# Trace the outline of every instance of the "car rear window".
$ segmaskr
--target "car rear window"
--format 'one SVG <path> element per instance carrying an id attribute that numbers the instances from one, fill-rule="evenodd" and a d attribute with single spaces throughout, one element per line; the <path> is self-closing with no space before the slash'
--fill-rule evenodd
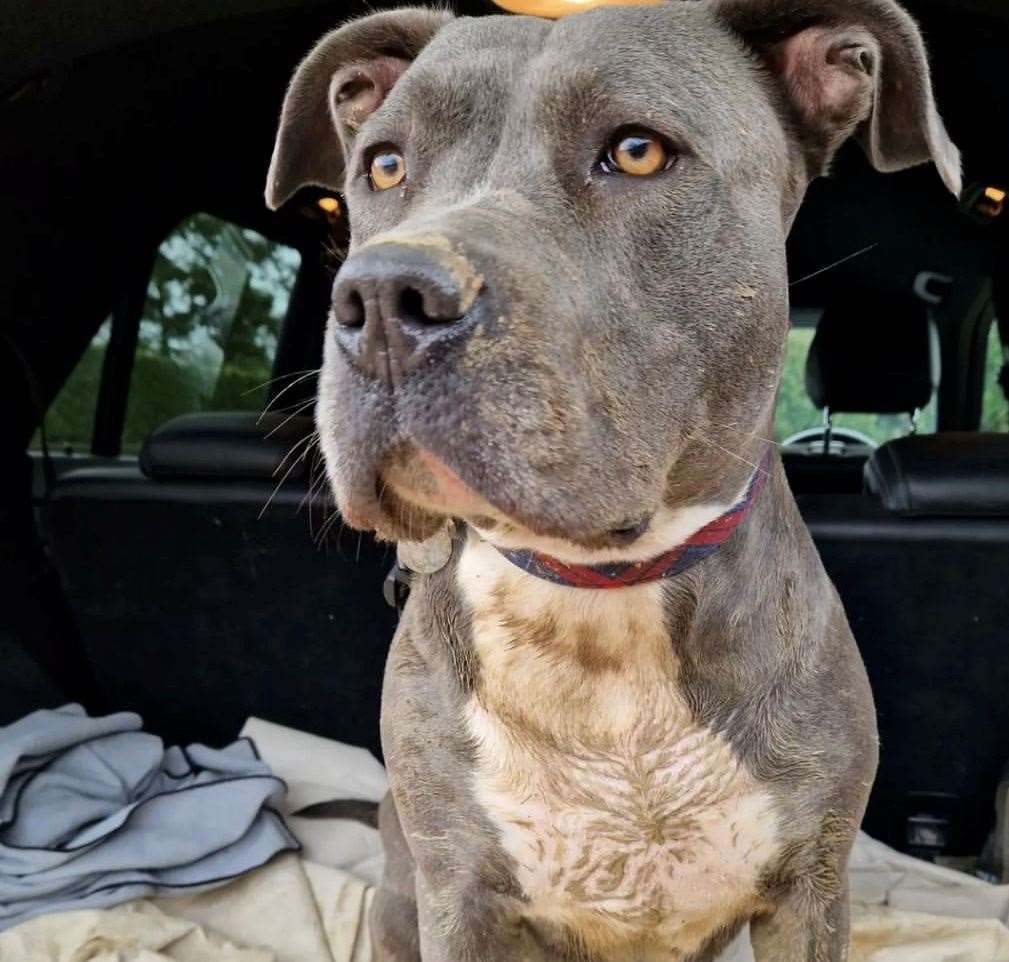
<path id="1" fill-rule="evenodd" d="M 206 213 L 198 213 L 181 222 L 161 244 L 147 289 L 129 392 L 122 446 L 123 453 L 135 453 L 153 429 L 178 414 L 208 410 L 262 410 L 280 330 L 300 263 L 298 252 L 250 230 Z M 89 451 L 103 361 L 110 338 L 111 322 L 105 321 L 47 413 L 45 423 L 49 442 L 54 450 L 76 452 Z"/>

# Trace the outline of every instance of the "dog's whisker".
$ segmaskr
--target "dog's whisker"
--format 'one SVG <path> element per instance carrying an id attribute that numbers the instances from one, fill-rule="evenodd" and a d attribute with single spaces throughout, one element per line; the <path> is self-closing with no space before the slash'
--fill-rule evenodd
<path id="1" fill-rule="evenodd" d="M 315 529 L 316 500 L 325 489 L 327 477 L 321 446 L 317 445 L 315 451 L 315 458 L 313 469 L 316 473 L 315 485 L 310 489 L 309 496 L 310 534 L 315 537 Z"/>
<path id="2" fill-rule="evenodd" d="M 299 512 L 304 508 L 307 501 L 308 525 L 310 537 L 314 543 L 315 531 L 315 522 L 314 495 L 317 482 L 313 481 L 301 502 L 299 505 Z"/>
<path id="3" fill-rule="evenodd" d="M 286 393 L 299 384 L 311 377 L 320 374 L 319 369 L 314 369 L 303 373 L 297 378 L 287 385 L 268 403 L 259 417 L 257 424 L 262 422 L 262 419 L 275 408 L 277 403 Z"/>
<path id="4" fill-rule="evenodd" d="M 294 460 L 287 469 L 273 490 L 257 516 L 257 520 L 261 520 L 264 516 L 277 494 L 299 464 L 301 460 L 300 458 Z"/>
<path id="5" fill-rule="evenodd" d="M 329 514 L 319 532 L 317 542 L 317 546 L 321 548 L 326 545 L 328 534 L 335 524 L 338 516 L 335 511 Z"/>
<path id="6" fill-rule="evenodd" d="M 292 372 L 274 377 L 252 387 L 241 393 L 242 398 L 262 389 L 290 378 L 296 377 L 308 373 L 317 373 L 317 368 L 312 371 L 306 369 L 300 371 Z"/>
<path id="7" fill-rule="evenodd" d="M 309 399 L 304 397 L 303 399 L 281 407 L 276 407 L 271 409 L 270 413 L 276 415 L 280 415 L 288 413 L 295 409 L 303 406 Z M 313 404 L 317 399 L 313 397 L 312 400 Z"/>
<path id="8" fill-rule="evenodd" d="M 875 242 L 828 265 L 789 283 L 790 288 L 819 276 L 872 250 L 879 246 L 879 242 Z"/>
<path id="9" fill-rule="evenodd" d="M 299 512 L 308 504 L 310 524 L 314 496 L 322 486 L 325 480 L 325 473 L 320 470 L 318 455 L 309 470 L 310 480 L 308 489 L 299 506 Z"/>
<path id="10" fill-rule="evenodd" d="M 692 432 L 691 438 L 707 445 L 728 455 L 733 458 L 766 475 L 767 471 L 758 464 L 728 449 L 706 437 L 696 432 Z"/>
<path id="11" fill-rule="evenodd" d="M 321 548 L 325 543 L 328 535 L 334 526 L 338 521 L 342 525 L 343 521 L 338 508 L 334 507 L 324 520 L 315 538 L 315 543 L 317 548 Z M 324 470 L 322 474 L 322 480 L 326 479 Z"/>
<path id="12" fill-rule="evenodd" d="M 327 523 L 328 523 L 332 515 L 327 515 L 324 519 L 319 531 L 314 535 L 313 542 L 317 549 L 321 547 L 323 534 Z"/>
<path id="13" fill-rule="evenodd" d="M 744 437 L 754 438 L 755 439 L 777 447 L 783 447 L 782 443 L 754 432 L 747 431 L 735 424 L 724 422 L 710 422 L 712 427 L 720 427 L 734 432 Z"/>
<path id="14" fill-rule="evenodd" d="M 294 443 L 287 453 L 284 456 L 273 473 L 274 477 L 282 470 L 289 460 L 300 447 L 304 449 L 297 460 L 303 460 L 307 455 L 311 448 L 311 444 L 317 439 L 317 432 L 314 432 Z"/>
<path id="15" fill-rule="evenodd" d="M 319 471 L 319 463 L 318 458 L 312 466 L 312 481 L 298 509 L 300 511 L 304 508 L 307 500 L 309 515 L 309 536 L 315 542 L 315 499 L 321 489 L 326 476 L 325 471 Z"/>
<path id="16" fill-rule="evenodd" d="M 316 547 L 321 547 L 325 544 L 328 534 L 336 523 L 342 520 L 338 510 L 334 509 L 324 523 L 319 532 L 316 543 Z"/>
<path id="17" fill-rule="evenodd" d="M 270 430 L 264 437 L 268 438 L 282 429 L 294 419 L 316 403 L 316 399 L 314 397 L 304 402 L 299 406 L 281 422 Z"/>
<path id="18" fill-rule="evenodd" d="M 347 250 L 346 246 L 337 246 L 331 237 L 323 242 L 324 249 L 334 260 L 343 261 L 347 255 Z"/>

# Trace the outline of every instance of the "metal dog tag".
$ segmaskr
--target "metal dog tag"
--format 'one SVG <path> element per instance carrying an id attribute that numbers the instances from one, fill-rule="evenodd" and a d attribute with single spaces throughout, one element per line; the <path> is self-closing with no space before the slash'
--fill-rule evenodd
<path id="1" fill-rule="evenodd" d="M 400 541 L 397 545 L 397 560 L 401 567 L 420 574 L 433 574 L 445 567 L 452 555 L 452 540 L 450 526 L 447 524 L 432 537 L 422 542 L 408 541 Z"/>

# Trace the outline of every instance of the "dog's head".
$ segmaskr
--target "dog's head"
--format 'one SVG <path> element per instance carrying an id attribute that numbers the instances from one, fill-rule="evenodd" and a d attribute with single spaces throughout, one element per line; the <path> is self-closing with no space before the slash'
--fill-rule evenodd
<path id="1" fill-rule="evenodd" d="M 297 69 L 285 102 L 266 195 L 274 208 L 307 183 L 340 190 L 349 210 L 353 244 L 335 283 L 317 414 L 329 476 L 346 520 L 390 538 L 422 539 L 453 515 L 510 540 L 545 538 L 609 553 L 658 540 L 691 508 L 730 503 L 745 485 L 769 428 L 788 322 L 785 239 L 805 189 L 847 138 L 856 136 L 877 168 L 888 171 L 933 159 L 950 190 L 959 191 L 959 157 L 935 111 L 922 39 L 910 18 L 891 0 L 683 0 L 652 7 L 603 8 L 554 22 L 522 17 L 455 18 L 444 12 L 413 8 L 367 16 L 327 35 Z"/>

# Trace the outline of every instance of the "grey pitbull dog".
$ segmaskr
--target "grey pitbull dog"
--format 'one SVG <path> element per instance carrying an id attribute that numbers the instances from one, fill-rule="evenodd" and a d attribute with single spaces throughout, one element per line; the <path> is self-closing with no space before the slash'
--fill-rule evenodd
<path id="1" fill-rule="evenodd" d="M 286 98 L 266 195 L 274 208 L 307 183 L 344 192 L 353 242 L 335 285 L 317 413 L 330 484 L 348 523 L 398 542 L 453 537 L 447 564 L 418 577 L 388 658 L 381 726 L 392 790 L 381 814 L 389 867 L 373 909 L 373 936 L 380 960 L 479 962 L 490 960 L 710 960 L 748 922 L 759 962 L 836 962 L 848 956 L 846 862 L 875 771 L 877 749 L 872 696 L 846 620 L 768 443 L 788 321 L 785 239 L 805 190 L 847 138 L 856 138 L 881 171 L 933 160 L 950 190 L 960 191 L 959 157 L 935 109 L 923 45 L 914 22 L 891 0 L 687 0 L 651 7 L 601 8 L 555 22 L 523 17 L 462 18 L 417 8 L 368 15 L 326 36 L 298 68 Z M 728 531 L 748 511 L 745 522 L 693 566 L 665 564 L 713 531 Z"/>

